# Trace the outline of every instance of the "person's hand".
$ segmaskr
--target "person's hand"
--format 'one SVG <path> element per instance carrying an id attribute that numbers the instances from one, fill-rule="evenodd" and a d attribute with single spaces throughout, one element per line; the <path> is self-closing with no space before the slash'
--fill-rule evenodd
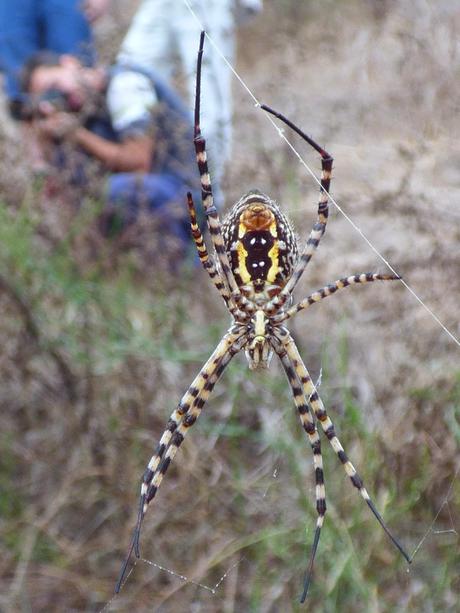
<path id="1" fill-rule="evenodd" d="M 38 120 L 38 130 L 41 136 L 50 139 L 62 140 L 71 138 L 79 126 L 78 116 L 77 118 L 75 114 L 59 111 Z"/>
<path id="2" fill-rule="evenodd" d="M 83 0 L 82 5 L 83 11 L 88 20 L 92 23 L 102 16 L 106 11 L 111 0 Z"/>

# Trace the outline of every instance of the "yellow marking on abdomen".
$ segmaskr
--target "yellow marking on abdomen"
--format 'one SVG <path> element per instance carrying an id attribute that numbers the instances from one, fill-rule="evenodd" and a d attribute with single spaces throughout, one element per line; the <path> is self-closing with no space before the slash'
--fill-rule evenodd
<path id="1" fill-rule="evenodd" d="M 279 257 L 278 259 L 279 253 L 278 242 L 276 239 L 273 246 L 268 253 L 269 259 L 270 257 L 271 265 L 267 273 L 267 281 L 272 284 L 273 284 L 280 270 L 279 263 Z"/>
<path id="2" fill-rule="evenodd" d="M 251 282 L 251 277 L 247 269 L 246 264 L 246 258 L 248 254 L 241 241 L 238 241 L 237 249 L 238 267 L 238 273 L 242 280 L 243 284 L 247 284 Z"/>

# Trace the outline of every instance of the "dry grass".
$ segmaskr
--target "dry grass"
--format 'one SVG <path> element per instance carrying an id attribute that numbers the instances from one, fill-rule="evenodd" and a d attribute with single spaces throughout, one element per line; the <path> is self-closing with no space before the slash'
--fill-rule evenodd
<path id="1" fill-rule="evenodd" d="M 95 230 L 91 202 L 76 211 L 54 201 L 42 200 L 8 133 L 3 137 L 1 181 L 5 202 L 0 221 L 1 386 L 2 422 L 0 464 L 1 559 L 0 608 L 7 611 L 99 611 L 110 598 L 135 518 L 139 479 L 170 411 L 227 326 L 226 315 L 203 273 L 190 265 L 170 279 L 166 262 L 152 262 L 150 240 L 144 239 L 136 251 L 102 241 Z M 460 206 L 459 121 L 460 14 L 454 0 L 430 5 L 424 2 L 290 2 L 266 2 L 265 13 L 240 33 L 239 70 L 258 98 L 291 116 L 335 156 L 333 195 L 375 245 L 458 338 Z M 342 473 L 331 450 L 324 446 L 329 510 L 318 554 L 315 579 L 307 606 L 325 611 L 456 611 L 458 599 L 460 480 L 456 477 L 460 431 L 460 370 L 457 347 L 401 284 L 351 289 L 298 316 L 292 328 L 314 377 L 322 370 L 321 392 L 347 449 L 389 525 L 411 553 L 424 538 L 409 572 Z M 231 365 L 173 465 L 147 517 L 142 535 L 143 557 L 210 587 L 232 568 L 215 594 L 150 565 L 138 563 L 120 594 L 106 611 L 297 611 L 302 576 L 315 518 L 310 450 L 297 421 L 282 373 L 275 365 L 268 374 L 250 374 L 242 358 Z M 225 191 L 229 204 L 248 188 L 259 187 L 276 197 L 293 218 L 299 235 L 305 236 L 314 218 L 317 187 L 241 89 L 235 85 L 235 152 Z M 334 213 L 326 236 L 298 291 L 299 296 L 345 274 L 386 268 L 340 213 Z M 310 165 L 318 170 L 318 159 L 292 138 Z"/>

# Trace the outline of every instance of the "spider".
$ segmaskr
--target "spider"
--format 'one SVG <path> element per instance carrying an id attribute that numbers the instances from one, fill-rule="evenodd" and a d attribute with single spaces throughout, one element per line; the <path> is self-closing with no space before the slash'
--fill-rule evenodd
<path id="1" fill-rule="evenodd" d="M 304 602 L 311 582 L 315 557 L 326 512 L 326 505 L 321 444 L 317 426 L 318 422 L 350 479 L 391 541 L 409 563 L 411 559 L 402 546 L 389 530 L 366 490 L 362 480 L 346 454 L 337 436 L 332 422 L 285 323 L 297 313 L 348 286 L 399 279 L 396 275 L 364 273 L 338 279 L 291 306 L 293 290 L 318 246 L 325 231 L 328 218 L 328 201 L 333 159 L 329 154 L 287 118 L 265 105 L 260 105 L 263 110 L 275 116 L 298 134 L 320 154 L 322 163 L 321 184 L 317 217 L 304 248 L 300 253 L 292 227 L 276 202 L 257 190 L 249 191 L 232 208 L 221 224 L 214 202 L 208 167 L 205 142 L 200 129 L 201 70 L 205 32 L 201 32 L 197 63 L 194 141 L 201 182 L 202 200 L 215 257 L 210 257 L 199 226 L 191 193 L 187 194 L 192 236 L 202 265 L 221 296 L 232 317 L 232 324 L 188 389 L 171 415 L 142 479 L 138 517 L 132 540 L 115 591 L 120 590 L 132 552 L 139 558 L 139 543 L 141 526 L 146 512 L 189 429 L 197 420 L 217 381 L 233 357 L 244 349 L 251 370 L 268 368 L 274 352 L 278 357 L 287 377 L 301 424 L 307 435 L 313 454 L 317 520 L 300 602 Z"/>

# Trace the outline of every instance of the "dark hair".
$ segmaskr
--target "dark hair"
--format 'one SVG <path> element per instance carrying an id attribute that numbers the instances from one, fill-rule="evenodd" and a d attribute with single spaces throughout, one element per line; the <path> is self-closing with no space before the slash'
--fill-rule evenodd
<path id="1" fill-rule="evenodd" d="M 60 63 L 60 55 L 49 51 L 39 51 L 30 56 L 24 64 L 20 72 L 18 81 L 19 83 L 19 94 L 9 101 L 9 110 L 12 117 L 17 120 L 31 120 L 36 114 L 38 109 L 37 104 L 38 97 L 30 94 L 30 88 L 33 72 L 38 68 L 42 66 L 58 66 Z M 60 100 L 64 98 L 63 94 L 54 90 L 47 92 L 39 98 L 51 99 L 55 100 L 59 98 Z"/>
<path id="2" fill-rule="evenodd" d="M 29 93 L 32 76 L 34 71 L 41 66 L 58 66 L 60 63 L 60 55 L 50 51 L 38 51 L 28 58 L 20 72 L 19 83 L 21 92 L 26 94 Z"/>

